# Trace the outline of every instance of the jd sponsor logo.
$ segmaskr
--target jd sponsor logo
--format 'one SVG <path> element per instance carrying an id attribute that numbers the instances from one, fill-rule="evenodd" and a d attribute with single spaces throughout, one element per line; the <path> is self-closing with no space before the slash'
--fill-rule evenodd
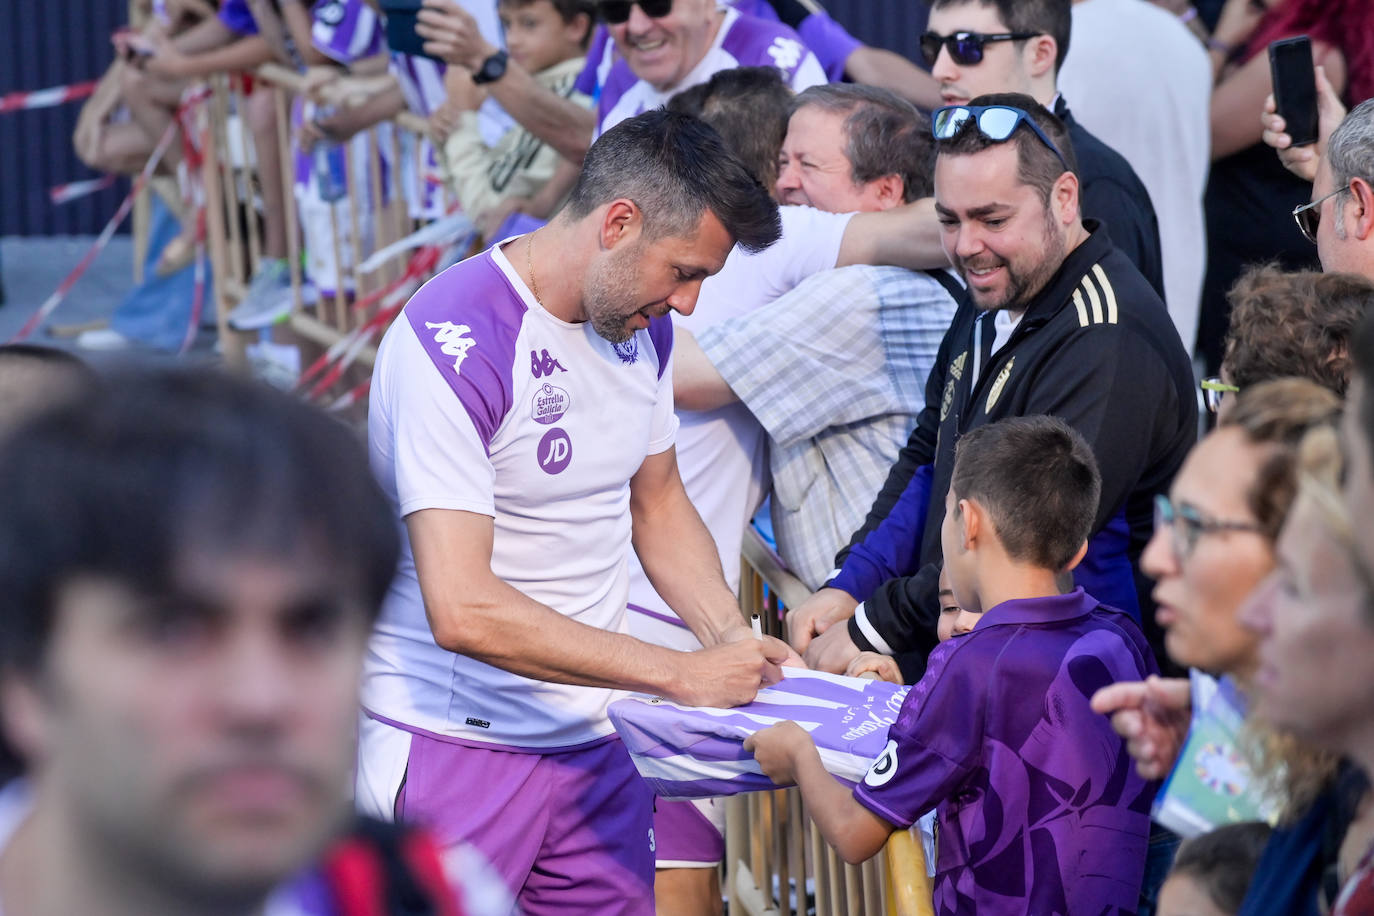
<path id="1" fill-rule="evenodd" d="M 530 351 L 531 368 L 532 376 L 536 379 L 552 375 L 555 370 L 561 371 L 566 373 L 567 371 L 556 358 L 552 357 L 547 349 L 543 349 L 542 352 Z"/>
<path id="2" fill-rule="evenodd" d="M 558 427 L 547 431 L 540 441 L 537 450 L 538 462 L 542 470 L 551 475 L 555 475 L 564 471 L 569 465 L 572 453 L 571 441 L 567 433 Z"/>
<path id="3" fill-rule="evenodd" d="M 551 425 L 560 419 L 567 411 L 570 405 L 570 397 L 567 391 L 546 382 L 536 390 L 532 403 L 532 419 L 543 425 Z"/>

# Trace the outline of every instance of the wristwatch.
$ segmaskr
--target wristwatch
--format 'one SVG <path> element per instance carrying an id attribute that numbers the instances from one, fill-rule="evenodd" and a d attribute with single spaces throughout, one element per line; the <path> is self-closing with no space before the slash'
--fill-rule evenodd
<path id="1" fill-rule="evenodd" d="M 495 82 L 505 75 L 507 68 L 508 55 L 506 50 L 499 50 L 484 60 L 480 67 L 472 76 L 473 83 L 480 85 Z"/>

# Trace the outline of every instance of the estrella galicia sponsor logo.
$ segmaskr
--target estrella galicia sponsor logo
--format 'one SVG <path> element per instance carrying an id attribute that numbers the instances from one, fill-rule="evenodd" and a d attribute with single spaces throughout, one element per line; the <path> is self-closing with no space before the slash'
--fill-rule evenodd
<path id="1" fill-rule="evenodd" d="M 465 721 L 468 726 L 470 726 L 485 729 L 489 729 L 491 724 L 489 721 L 474 717 L 467 717 Z"/>
<path id="2" fill-rule="evenodd" d="M 572 455 L 572 448 L 570 438 L 564 430 L 555 427 L 546 432 L 540 441 L 536 452 L 539 465 L 547 474 L 554 475 L 561 473 L 569 466 Z"/>
<path id="3" fill-rule="evenodd" d="M 884 751 L 873 763 L 864 779 L 864 784 L 873 787 L 881 787 L 891 780 L 895 774 L 898 766 L 897 751 L 897 744 L 895 740 L 889 739 Z"/>
<path id="4" fill-rule="evenodd" d="M 530 351 L 531 368 L 532 376 L 537 379 L 552 375 L 555 370 L 567 372 L 558 360 L 550 355 L 548 349 L 544 349 L 540 352 Z"/>
<path id="5" fill-rule="evenodd" d="M 638 341 L 637 336 L 631 336 L 628 340 L 613 344 L 613 350 L 623 363 L 627 365 L 632 365 L 636 363 L 638 358 Z"/>
<path id="6" fill-rule="evenodd" d="M 567 391 L 546 382 L 536 390 L 532 403 L 532 419 L 543 425 L 550 425 L 558 421 L 567 411 L 570 405 L 570 397 Z"/>
<path id="7" fill-rule="evenodd" d="M 435 331 L 434 339 L 443 354 L 454 358 L 453 368 L 456 374 L 460 374 L 461 365 L 466 358 L 470 349 L 476 345 L 476 341 L 468 336 L 472 331 L 468 325 L 446 322 L 426 322 L 426 328 Z"/>

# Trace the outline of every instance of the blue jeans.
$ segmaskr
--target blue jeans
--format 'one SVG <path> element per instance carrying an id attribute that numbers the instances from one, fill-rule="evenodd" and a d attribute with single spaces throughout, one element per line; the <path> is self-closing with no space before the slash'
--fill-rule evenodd
<path id="1" fill-rule="evenodd" d="M 1181 841 L 1180 837 L 1160 825 L 1152 823 L 1140 895 L 1138 916 L 1153 916 L 1157 903 L 1159 891 L 1171 868 Z"/>

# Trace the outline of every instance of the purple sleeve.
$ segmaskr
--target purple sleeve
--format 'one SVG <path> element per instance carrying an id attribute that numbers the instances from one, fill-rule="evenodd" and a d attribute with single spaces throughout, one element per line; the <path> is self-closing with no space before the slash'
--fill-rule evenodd
<path id="1" fill-rule="evenodd" d="M 791 84 L 798 70 L 807 59 L 807 48 L 795 31 L 780 21 L 768 21 L 741 14 L 720 44 L 737 61 L 739 66 L 773 66 L 781 70 L 787 83 Z"/>
<path id="2" fill-rule="evenodd" d="M 661 379 L 667 367 L 672 348 L 674 331 L 671 319 L 667 316 L 651 319 L 648 332 L 656 353 L 658 364 L 658 378 Z"/>
<path id="3" fill-rule="evenodd" d="M 986 682 L 986 670 L 978 676 L 979 661 L 975 643 L 969 636 L 943 643 L 930 655 L 926 675 L 909 691 L 896 721 L 889 729 L 887 746 L 853 793 L 859 803 L 898 827 L 908 827 L 951 795 L 977 766 L 982 753 L 985 692 L 978 684 Z"/>
<path id="4" fill-rule="evenodd" d="M 594 99 L 598 98 L 599 86 L 598 73 L 610 41 L 609 31 L 604 24 L 598 23 L 592 35 L 586 55 L 586 62 L 574 85 L 575 91 Z"/>
<path id="5" fill-rule="evenodd" d="M 423 349 L 464 408 L 488 452 L 493 436 L 513 404 L 515 345 L 526 309 L 487 253 L 456 265 L 425 284 L 406 305 L 404 312 Z"/>
<path id="6" fill-rule="evenodd" d="M 229 29 L 242 37 L 258 34 L 258 28 L 255 20 L 245 0 L 225 0 L 218 13 L 219 20 Z"/>
<path id="7" fill-rule="evenodd" d="M 803 42 L 815 55 L 830 81 L 837 82 L 843 79 L 847 60 L 854 51 L 863 46 L 862 42 L 853 36 L 839 23 L 823 11 L 808 16 L 799 26 L 798 32 Z"/>

